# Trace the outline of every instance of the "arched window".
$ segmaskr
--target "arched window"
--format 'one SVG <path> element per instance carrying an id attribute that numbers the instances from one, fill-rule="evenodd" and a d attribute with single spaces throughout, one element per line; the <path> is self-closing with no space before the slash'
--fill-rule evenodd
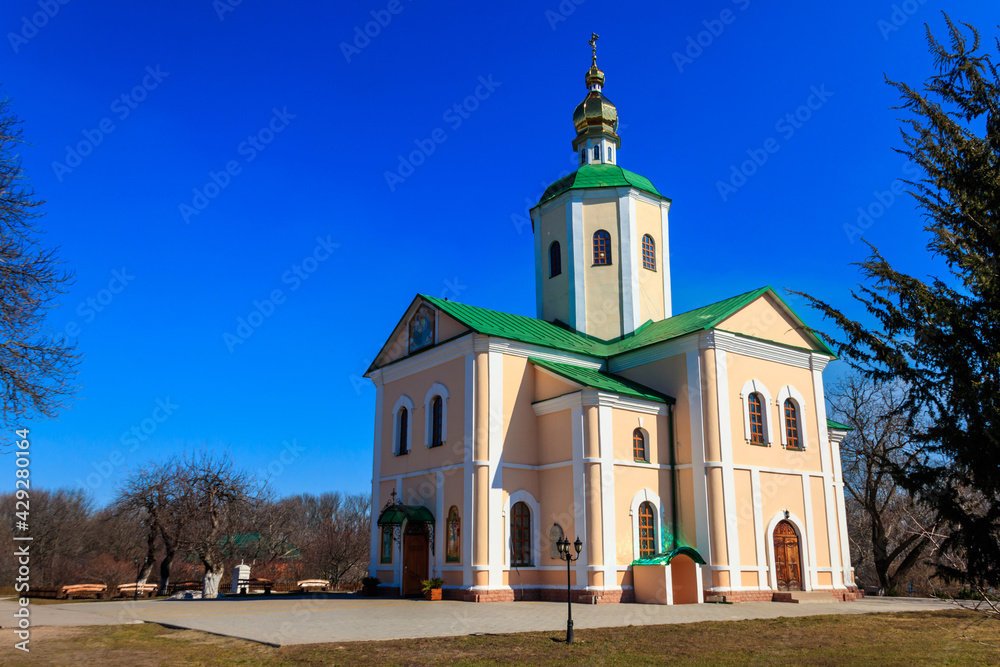
<path id="1" fill-rule="evenodd" d="M 550 270 L 550 277 L 554 277 L 561 274 L 561 248 L 558 241 L 554 241 L 550 246 L 549 250 Z"/>
<path id="2" fill-rule="evenodd" d="M 763 415 L 760 395 L 756 392 L 749 395 L 748 403 L 750 432 L 750 443 L 764 445 Z"/>
<path id="3" fill-rule="evenodd" d="M 593 159 L 596 163 L 601 160 L 601 149 L 599 145 L 595 145 L 593 148 Z"/>
<path id="4" fill-rule="evenodd" d="M 439 396 L 434 396 L 431 402 L 431 418 L 432 422 L 431 431 L 431 439 L 430 448 L 443 445 L 442 435 L 443 413 L 443 399 Z"/>
<path id="5" fill-rule="evenodd" d="M 461 533 L 459 512 L 456 506 L 452 506 L 449 511 L 447 521 L 446 548 L 446 562 L 460 562 L 461 540 Z"/>
<path id="6" fill-rule="evenodd" d="M 580 155 L 580 164 L 584 164 L 586 160 L 586 149 L 582 149 Z"/>
<path id="7" fill-rule="evenodd" d="M 610 234 L 604 230 L 599 230 L 593 235 L 594 261 L 594 265 L 609 265 L 612 263 L 611 258 L 611 241 Z"/>
<path id="8" fill-rule="evenodd" d="M 785 399 L 784 404 L 786 447 L 789 449 L 800 449 L 798 422 L 798 417 L 796 407 L 794 403 L 791 399 Z"/>
<path id="9" fill-rule="evenodd" d="M 644 557 L 652 555 L 656 552 L 655 525 L 655 510 L 652 504 L 648 502 L 642 502 L 639 508 L 639 551 L 640 557 Z"/>
<path id="10" fill-rule="evenodd" d="M 651 270 L 655 270 L 655 244 L 653 239 L 648 233 L 642 237 L 642 249 L 643 267 Z"/>
<path id="11" fill-rule="evenodd" d="M 398 411 L 398 444 L 397 451 L 398 455 L 403 455 L 408 453 L 408 410 L 404 407 Z"/>
<path id="12" fill-rule="evenodd" d="M 511 541 L 511 564 L 517 566 L 531 565 L 531 523 L 530 510 L 525 502 L 517 502 L 511 509 L 510 529 Z"/>
<path id="13" fill-rule="evenodd" d="M 607 150 L 607 156 L 608 162 L 613 162 L 613 148 L 609 146 Z"/>
<path id="14" fill-rule="evenodd" d="M 646 448 L 645 437 L 641 429 L 634 429 L 633 438 L 633 444 L 634 460 L 639 461 L 648 462 Z"/>

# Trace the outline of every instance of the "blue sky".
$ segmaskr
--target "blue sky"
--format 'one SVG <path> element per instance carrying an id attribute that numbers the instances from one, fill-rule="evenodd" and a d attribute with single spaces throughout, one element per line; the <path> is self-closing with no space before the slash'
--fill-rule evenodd
<path id="1" fill-rule="evenodd" d="M 369 490 L 375 389 L 361 375 L 416 292 L 517 313 L 534 315 L 533 242 L 523 216 L 547 184 L 573 168 L 571 111 L 584 96 L 590 32 L 600 33 L 599 64 L 608 76 L 604 92 L 619 107 L 621 162 L 672 197 L 670 255 L 676 313 L 767 284 L 809 292 L 862 316 L 847 297 L 867 248 L 860 242 L 859 209 L 868 212 L 863 235 L 901 267 L 920 275 L 940 270 L 925 254 L 921 220 L 908 197 L 892 194 L 893 182 L 908 175 L 900 155 L 895 93 L 882 75 L 918 84 L 932 72 L 923 23 L 942 33 L 941 9 L 978 26 L 991 41 L 1000 11 L 990 3 L 968 1 L 797 3 L 778 7 L 756 0 L 679 3 L 608 3 L 591 0 L 473 4 L 401 0 L 349 3 L 184 0 L 164 1 L 7 0 L 1 18 L 0 83 L 25 125 L 24 168 L 45 204 L 45 242 L 56 246 L 77 280 L 51 318 L 54 330 L 79 340 L 79 395 L 58 419 L 32 422 L 33 482 L 39 487 L 84 487 L 102 504 L 131 469 L 197 445 L 229 450 L 243 466 L 268 473 L 277 493 Z M 799 313 L 821 329 L 825 323 L 802 306 Z"/>

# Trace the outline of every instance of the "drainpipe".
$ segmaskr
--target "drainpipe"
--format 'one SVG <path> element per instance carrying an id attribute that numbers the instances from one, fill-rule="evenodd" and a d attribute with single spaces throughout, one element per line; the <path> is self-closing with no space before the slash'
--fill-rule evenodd
<path id="1" fill-rule="evenodd" d="M 674 405 L 668 405 L 668 424 L 670 448 L 671 484 L 671 514 L 672 526 L 671 539 L 672 541 L 671 550 L 677 549 L 678 543 L 677 534 L 678 530 L 677 518 L 678 514 L 677 500 L 678 502 L 677 484 L 676 455 L 675 451 L 676 445 L 675 440 Z"/>

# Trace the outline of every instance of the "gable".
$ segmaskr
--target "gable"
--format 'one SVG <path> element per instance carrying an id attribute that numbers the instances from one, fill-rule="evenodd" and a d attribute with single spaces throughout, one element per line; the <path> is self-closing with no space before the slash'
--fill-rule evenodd
<path id="1" fill-rule="evenodd" d="M 452 339 L 469 331 L 467 327 L 418 296 L 410 305 L 373 362 L 368 371 L 378 368 L 433 347 L 442 342 Z"/>
<path id="2" fill-rule="evenodd" d="M 826 354 L 830 353 L 818 345 L 814 337 L 808 333 L 804 324 L 770 293 L 765 293 L 732 315 L 718 323 L 714 328 L 795 347 L 809 349 Z"/>

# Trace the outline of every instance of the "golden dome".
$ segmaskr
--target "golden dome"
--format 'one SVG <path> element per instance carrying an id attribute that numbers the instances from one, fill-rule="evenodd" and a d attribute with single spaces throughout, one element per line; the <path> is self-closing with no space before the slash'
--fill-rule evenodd
<path id="1" fill-rule="evenodd" d="M 609 100 L 598 90 L 593 90 L 587 96 L 576 108 L 573 114 L 573 122 L 578 134 L 585 132 L 589 128 L 594 128 L 607 133 L 613 133 L 617 130 L 618 121 L 617 110 L 613 103 Z"/>

